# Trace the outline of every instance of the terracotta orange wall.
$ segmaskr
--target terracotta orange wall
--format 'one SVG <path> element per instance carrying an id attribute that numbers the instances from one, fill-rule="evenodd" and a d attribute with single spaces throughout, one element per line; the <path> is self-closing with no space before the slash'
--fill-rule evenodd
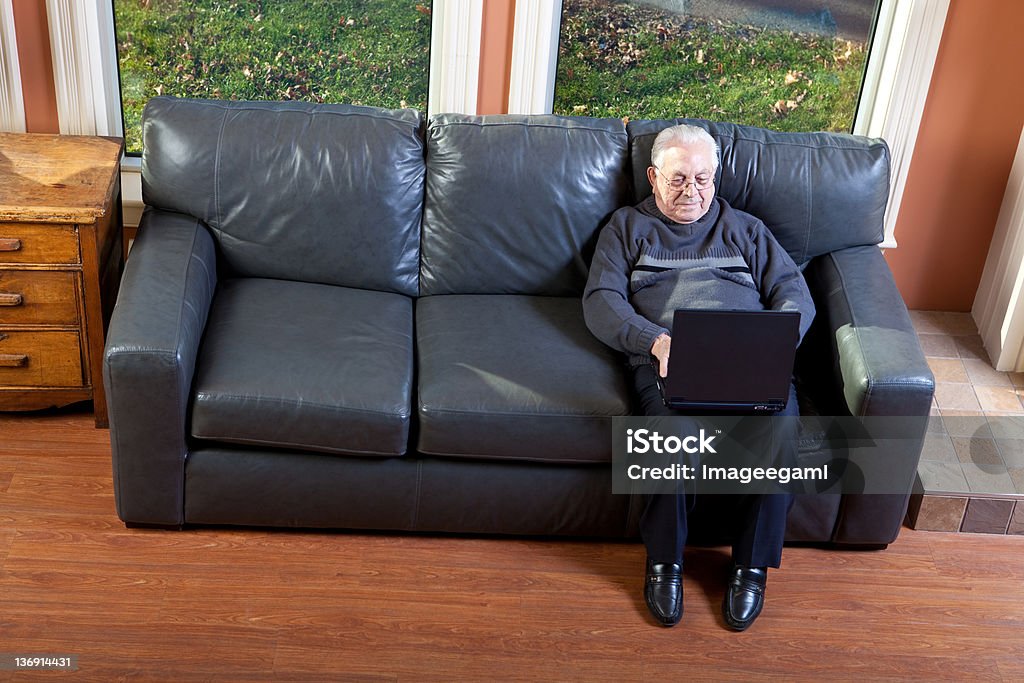
<path id="1" fill-rule="evenodd" d="M 479 72 L 477 109 L 479 114 L 494 114 L 507 113 L 512 53 L 512 46 L 515 6 L 515 0 L 485 0 L 483 11 L 483 23 L 481 33 L 481 59 Z"/>
<path id="2" fill-rule="evenodd" d="M 23 93 L 27 132 L 46 133 L 59 133 L 59 128 L 46 9 L 44 0 L 12 0 L 13 11 Z"/>
<path id="3" fill-rule="evenodd" d="M 969 311 L 976 294 L 1024 120 L 1024 52 L 1019 45 L 1024 29 L 1024 2 L 1001 0 L 951 0 L 932 80 L 896 226 L 897 248 L 885 254 L 909 309 Z"/>

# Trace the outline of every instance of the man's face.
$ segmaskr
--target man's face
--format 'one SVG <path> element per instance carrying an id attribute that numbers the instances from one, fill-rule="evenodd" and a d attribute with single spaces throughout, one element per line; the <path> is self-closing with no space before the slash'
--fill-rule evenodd
<path id="1" fill-rule="evenodd" d="M 708 211 L 715 194 L 714 179 L 714 150 L 704 143 L 697 142 L 673 146 L 664 151 L 659 170 L 652 166 L 648 168 L 648 178 L 652 185 L 658 209 L 669 218 L 678 223 L 691 223 L 703 217 Z"/>

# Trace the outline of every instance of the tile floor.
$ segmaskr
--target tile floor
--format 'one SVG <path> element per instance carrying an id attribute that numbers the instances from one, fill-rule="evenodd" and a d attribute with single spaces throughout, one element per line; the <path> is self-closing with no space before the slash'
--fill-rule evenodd
<path id="1" fill-rule="evenodd" d="M 911 501 L 908 518 L 913 528 L 946 531 L 1024 534 L 1024 373 L 997 372 L 992 366 L 970 314 L 932 311 L 911 311 L 911 318 L 936 381 L 936 390 L 929 429 L 918 470 L 919 486 Z"/>

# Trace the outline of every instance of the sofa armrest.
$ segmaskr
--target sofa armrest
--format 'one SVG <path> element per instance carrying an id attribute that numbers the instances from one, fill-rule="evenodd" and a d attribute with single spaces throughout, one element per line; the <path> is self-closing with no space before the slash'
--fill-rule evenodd
<path id="1" fill-rule="evenodd" d="M 104 379 L 108 393 L 115 491 L 118 515 L 127 523 L 177 526 L 183 523 L 184 464 L 188 452 L 187 433 L 188 405 L 198 349 L 217 282 L 215 245 L 209 232 L 194 216 L 147 209 L 128 260 L 109 328 L 104 361 Z"/>
<path id="2" fill-rule="evenodd" d="M 832 361 L 833 385 L 842 390 L 842 399 L 834 403 L 844 405 L 853 416 L 921 417 L 905 423 L 912 432 L 905 454 L 918 462 L 934 391 L 934 378 L 926 362 L 907 310 L 880 250 L 873 245 L 839 250 L 814 259 L 805 274 L 815 299 L 819 318 L 816 323 L 825 334 Z M 905 515 L 913 480 L 907 480 L 905 494 L 844 495 L 833 530 L 833 543 L 885 545 L 897 537 Z"/>
<path id="3" fill-rule="evenodd" d="M 828 334 L 833 359 L 836 385 L 842 388 L 844 402 L 853 416 L 926 416 L 929 412 L 934 392 L 934 378 L 925 359 L 907 310 L 880 250 L 873 245 L 839 250 L 814 259 L 805 274 L 815 298 L 819 321 Z"/>

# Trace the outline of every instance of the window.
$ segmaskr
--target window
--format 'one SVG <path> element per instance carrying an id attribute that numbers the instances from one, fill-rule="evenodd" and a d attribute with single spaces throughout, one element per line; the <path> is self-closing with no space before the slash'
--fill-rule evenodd
<path id="1" fill-rule="evenodd" d="M 893 233 L 950 0 L 882 0 L 873 34 L 854 132 L 887 139 L 892 155 L 892 184 L 885 226 L 885 247 L 897 246 Z M 122 106 L 118 77 L 112 5 L 131 2 L 142 6 L 144 0 L 93 0 L 89 2 L 47 0 L 60 128 L 63 134 L 121 135 Z M 475 112 L 480 23 L 479 0 L 433 0 L 430 7 L 432 25 L 430 106 L 436 111 Z M 563 0 L 532 0 L 514 3 L 515 22 L 508 110 L 521 114 L 552 113 Z M 134 224 L 142 206 L 138 159 L 127 159 L 121 164 L 127 223 Z M 792 4 L 794 0 L 742 0 L 751 5 Z M 834 21 L 841 23 L 837 0 L 828 0 Z M 656 0 L 678 6 L 685 1 L 696 7 L 698 0 Z M 672 111 L 671 115 L 702 115 L 698 112 Z M 426 9 L 425 4 L 410 3 L 419 14 Z M 718 0 L 719 5 L 736 4 L 741 0 Z M 861 4 L 864 0 L 850 0 L 843 5 Z M 565 0 L 566 10 L 577 0 Z"/>
<path id="2" fill-rule="evenodd" d="M 146 100 L 157 95 L 247 100 L 296 100 L 426 109 L 432 3 L 403 0 L 328 0 L 313 3 L 301 0 L 113 0 L 126 149 L 134 154 L 141 151 L 140 117 Z"/>
<path id="3" fill-rule="evenodd" d="M 877 0 L 672 0 L 563 0 L 554 100 L 554 113 L 639 118 L 698 117 L 790 131 L 824 130 L 849 132 L 853 126 L 866 65 L 869 36 L 878 7 Z"/>

